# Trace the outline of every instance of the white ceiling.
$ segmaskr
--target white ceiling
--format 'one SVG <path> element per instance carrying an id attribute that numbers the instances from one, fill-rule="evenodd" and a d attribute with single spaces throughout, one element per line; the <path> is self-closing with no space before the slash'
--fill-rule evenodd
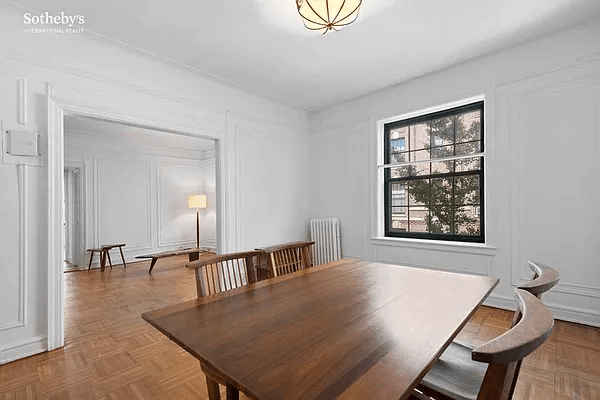
<path id="1" fill-rule="evenodd" d="M 600 0 L 364 0 L 358 21 L 342 30 L 324 35 L 306 30 L 296 12 L 295 0 L 76 0 L 12 0 L 40 12 L 75 14 L 85 15 L 85 29 L 178 62 L 210 75 L 233 83 L 249 90 L 309 111 L 320 110 L 336 103 L 374 91 L 411 78 L 575 23 L 600 14 Z"/>
<path id="2" fill-rule="evenodd" d="M 214 140 L 192 137 L 155 130 L 109 121 L 76 115 L 66 115 L 64 121 L 64 132 L 80 133 L 107 138 L 112 138 L 140 144 L 156 146 L 173 149 L 182 149 L 194 151 L 204 151 L 214 149 L 215 145 Z"/>

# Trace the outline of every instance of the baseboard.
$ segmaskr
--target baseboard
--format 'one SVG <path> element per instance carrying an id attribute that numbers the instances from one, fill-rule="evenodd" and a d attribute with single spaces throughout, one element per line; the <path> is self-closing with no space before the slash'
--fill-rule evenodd
<path id="1" fill-rule="evenodd" d="M 600 314 L 589 310 L 566 306 L 550 303 L 546 303 L 547 307 L 551 310 L 555 319 L 591 326 L 600 327 Z M 495 295 L 493 294 L 488 297 L 484 303 L 487 306 L 510 310 L 516 310 L 516 300 L 509 296 Z"/>
<path id="2" fill-rule="evenodd" d="M 47 336 L 43 335 L 26 339 L 5 345 L 0 348 L 0 365 L 8 363 L 15 360 L 27 357 L 43 352 L 47 351 Z"/>

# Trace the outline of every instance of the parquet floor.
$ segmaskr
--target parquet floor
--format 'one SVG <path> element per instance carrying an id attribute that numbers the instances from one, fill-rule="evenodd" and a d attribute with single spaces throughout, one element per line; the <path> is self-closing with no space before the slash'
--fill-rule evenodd
<path id="1" fill-rule="evenodd" d="M 183 267 L 187 259 L 183 257 L 159 261 L 151 276 L 147 273 L 148 262 L 131 264 L 124 270 L 119 265 L 102 273 L 98 270 L 65 273 L 66 340 L 64 348 L 0 366 L 0 400 L 33 399 L 207 399 L 205 379 L 196 360 L 142 320 L 140 316 L 143 312 L 195 298 L 194 272 Z M 600 400 L 600 329 L 557 321 L 552 337 L 540 349 L 525 360 L 515 398 L 520 399 L 560 400 L 573 399 Z M 461 341 L 476 345 L 504 332 L 510 324 L 512 313 L 482 306 L 458 337 Z"/>

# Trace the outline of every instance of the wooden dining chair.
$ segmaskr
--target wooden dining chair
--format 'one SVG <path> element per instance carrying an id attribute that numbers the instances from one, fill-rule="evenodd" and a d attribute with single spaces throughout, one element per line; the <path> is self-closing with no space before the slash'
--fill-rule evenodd
<path id="1" fill-rule="evenodd" d="M 534 295 L 541 300 L 543 294 L 548 291 L 558 283 L 560 278 L 558 271 L 542 263 L 533 261 L 529 261 L 529 267 L 534 273 L 532 280 L 518 286 L 518 289 L 525 290 Z M 513 326 L 521 319 L 521 313 L 518 308 L 513 318 Z"/>
<path id="2" fill-rule="evenodd" d="M 515 289 L 515 294 L 522 317 L 518 323 L 504 334 L 472 350 L 466 347 L 458 345 L 450 346 L 424 378 L 413 394 L 419 399 L 486 400 L 508 400 L 512 398 L 522 359 L 540 347 L 550 335 L 554 322 L 551 312 L 546 307 L 536 296 L 522 289 Z"/>
<path id="3" fill-rule="evenodd" d="M 312 267 L 312 261 L 310 247 L 315 243 L 311 241 L 297 241 L 265 248 L 257 249 L 266 254 L 270 277 L 276 277 Z"/>
<path id="4" fill-rule="evenodd" d="M 256 282 L 256 275 L 255 264 L 256 258 L 262 253 L 258 251 L 248 251 L 199 258 L 199 260 L 188 263 L 186 266 L 195 270 L 197 293 L 198 297 L 203 297 L 212 295 L 237 288 Z M 239 391 L 228 383 L 214 370 L 200 362 L 200 366 L 206 377 L 207 387 L 210 400 L 220 400 L 220 395 L 219 384 L 226 386 L 226 395 L 228 400 L 234 400 L 239 399 Z"/>
<path id="5" fill-rule="evenodd" d="M 196 261 L 191 262 L 186 265 L 189 268 L 195 269 L 197 292 L 199 297 L 207 296 L 222 292 L 244 286 L 250 283 L 256 282 L 255 258 L 262 253 L 255 251 L 248 251 L 242 252 L 203 257 Z"/>

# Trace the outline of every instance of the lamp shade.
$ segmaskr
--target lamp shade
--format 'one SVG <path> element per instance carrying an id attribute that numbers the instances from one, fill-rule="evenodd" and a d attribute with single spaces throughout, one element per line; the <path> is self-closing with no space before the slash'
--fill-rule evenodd
<path id="1" fill-rule="evenodd" d="M 188 195 L 188 208 L 193 209 L 206 208 L 207 205 L 206 200 L 206 195 L 201 195 L 196 194 L 192 195 Z"/>
<path id="2" fill-rule="evenodd" d="M 296 0 L 298 11 L 306 28 L 310 30 L 320 31 L 324 34 L 331 30 L 338 30 L 345 26 L 350 24 L 357 19 L 362 0 Z"/>

